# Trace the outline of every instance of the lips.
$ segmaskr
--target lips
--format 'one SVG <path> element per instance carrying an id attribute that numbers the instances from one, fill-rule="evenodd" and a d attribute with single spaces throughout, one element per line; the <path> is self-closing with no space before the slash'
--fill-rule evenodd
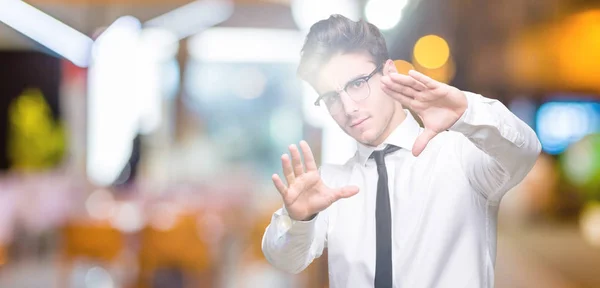
<path id="1" fill-rule="evenodd" d="M 350 126 L 350 127 L 354 127 L 359 125 L 368 119 L 368 116 L 367 118 L 363 118 L 358 120 L 353 121 Z"/>

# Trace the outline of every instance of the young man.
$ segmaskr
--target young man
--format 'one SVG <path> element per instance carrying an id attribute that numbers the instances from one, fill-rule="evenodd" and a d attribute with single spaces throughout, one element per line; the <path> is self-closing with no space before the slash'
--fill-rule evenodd
<path id="1" fill-rule="evenodd" d="M 289 147 L 291 158 L 287 155 L 281 156 L 285 184 L 278 175 L 273 175 L 273 182 L 283 199 L 284 207 L 275 212 L 263 238 L 262 247 L 265 257 L 272 265 L 292 273 L 299 273 L 328 247 L 330 288 L 353 287 L 458 287 L 467 288 L 493 287 L 496 250 L 496 229 L 498 208 L 503 194 L 522 180 L 531 169 L 542 148 L 534 132 L 500 102 L 441 83 L 415 71 L 405 75 L 398 74 L 393 63 L 389 58 L 384 39 L 376 27 L 363 21 L 355 22 L 341 16 L 335 15 L 314 25 L 307 36 L 298 73 L 320 94 L 315 105 L 325 106 L 341 128 L 357 141 L 357 153 L 344 165 L 324 165 L 318 169 L 308 143 L 302 141 L 299 146 L 304 156 L 304 166 L 298 149 L 294 144 Z M 423 129 L 403 106 L 412 109 L 423 120 Z"/>

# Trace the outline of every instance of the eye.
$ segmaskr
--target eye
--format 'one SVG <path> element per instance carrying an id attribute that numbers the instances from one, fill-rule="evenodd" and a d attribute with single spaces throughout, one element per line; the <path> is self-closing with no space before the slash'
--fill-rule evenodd
<path id="1" fill-rule="evenodd" d="M 351 84 L 347 87 L 350 89 L 356 90 L 361 88 L 365 86 L 363 85 L 366 85 L 366 81 L 363 79 L 359 79 L 349 83 Z"/>
<path id="2" fill-rule="evenodd" d="M 327 105 L 329 105 L 336 102 L 338 100 L 339 96 L 338 94 L 331 94 L 324 97 L 323 98 L 324 103 Z"/>

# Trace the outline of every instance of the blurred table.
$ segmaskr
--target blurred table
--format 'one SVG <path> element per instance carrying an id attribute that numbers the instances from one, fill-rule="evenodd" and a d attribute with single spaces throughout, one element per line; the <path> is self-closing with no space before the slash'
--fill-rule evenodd
<path id="1" fill-rule="evenodd" d="M 538 287 L 553 288 L 580 287 L 600 287 L 600 249 L 593 247 L 584 241 L 576 224 L 547 224 L 537 225 L 517 230 L 506 231 L 500 230 L 498 238 L 498 251 L 496 265 L 496 288 L 502 288 Z"/>

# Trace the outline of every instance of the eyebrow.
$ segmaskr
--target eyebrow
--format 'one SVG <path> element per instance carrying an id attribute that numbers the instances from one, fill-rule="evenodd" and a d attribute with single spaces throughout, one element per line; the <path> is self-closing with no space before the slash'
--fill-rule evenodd
<path id="1" fill-rule="evenodd" d="M 354 77 L 349 80 L 345 83 L 344 88 L 349 84 L 357 80 L 365 77 L 369 75 L 367 74 L 361 74 L 359 75 Z M 335 95 L 339 92 L 335 91 L 328 91 L 328 92 L 321 94 L 320 97 L 323 98 L 331 95 Z"/>

